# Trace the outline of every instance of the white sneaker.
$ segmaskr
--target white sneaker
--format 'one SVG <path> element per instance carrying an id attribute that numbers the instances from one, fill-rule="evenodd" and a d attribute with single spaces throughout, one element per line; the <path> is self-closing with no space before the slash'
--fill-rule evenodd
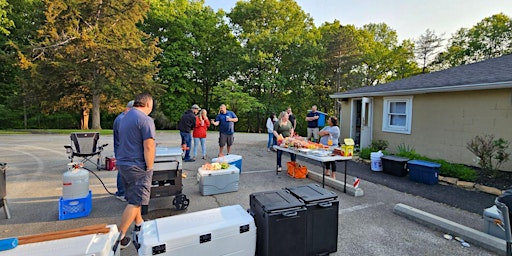
<path id="1" fill-rule="evenodd" d="M 123 202 L 126 202 L 127 200 L 126 201 L 125 196 L 116 196 L 117 199 Z"/>

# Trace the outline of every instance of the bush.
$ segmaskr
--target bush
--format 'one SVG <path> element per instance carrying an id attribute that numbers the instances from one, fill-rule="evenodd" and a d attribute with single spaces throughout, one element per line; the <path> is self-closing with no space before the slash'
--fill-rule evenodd
<path id="1" fill-rule="evenodd" d="M 387 149 L 389 144 L 387 141 L 383 140 L 379 140 L 375 141 L 372 141 L 371 148 L 374 151 L 372 152 L 376 152 L 380 150 L 383 151 Z"/>
<path id="2" fill-rule="evenodd" d="M 510 153 L 505 152 L 508 148 L 510 143 L 507 141 L 501 138 L 495 140 L 493 135 L 485 135 L 483 136 L 477 136 L 469 142 L 467 144 L 467 149 L 471 152 L 477 157 L 478 163 L 482 170 L 489 173 L 493 176 L 496 176 L 497 173 L 501 164 L 509 160 Z"/>

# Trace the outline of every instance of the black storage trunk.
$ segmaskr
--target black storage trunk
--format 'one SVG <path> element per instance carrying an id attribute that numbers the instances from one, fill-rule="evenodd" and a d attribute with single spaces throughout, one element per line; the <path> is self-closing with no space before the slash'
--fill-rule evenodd
<path id="1" fill-rule="evenodd" d="M 306 238 L 306 249 L 307 255 L 326 255 L 337 251 L 339 200 L 338 202 L 336 193 L 325 189 L 316 184 L 309 184 L 290 188 L 286 188 L 291 194 L 295 196 L 306 204 L 307 211 Z"/>
<path id="2" fill-rule="evenodd" d="M 277 255 L 281 256 L 288 255 L 292 256 L 301 255 L 306 255 L 306 208 L 304 203 L 284 190 L 271 191 L 254 193 L 250 195 L 250 211 L 254 218 L 257 229 L 256 255 L 261 256 L 272 256 Z"/>
<path id="3" fill-rule="evenodd" d="M 407 168 L 406 164 L 409 159 L 407 158 L 389 155 L 390 156 L 382 156 L 381 158 L 382 160 L 383 172 L 386 173 L 402 177 L 407 175 Z"/>

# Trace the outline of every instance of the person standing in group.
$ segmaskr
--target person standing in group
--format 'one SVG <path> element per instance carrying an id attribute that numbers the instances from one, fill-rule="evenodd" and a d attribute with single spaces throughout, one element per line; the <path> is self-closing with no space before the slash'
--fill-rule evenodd
<path id="1" fill-rule="evenodd" d="M 132 223 L 135 223 L 132 233 L 134 244 L 138 247 L 138 237 L 143 220 L 141 213 L 141 205 L 149 205 L 151 186 L 156 148 L 155 136 L 156 134 L 155 125 L 153 119 L 147 115 L 151 113 L 153 106 L 153 99 L 151 95 L 147 93 L 141 93 L 136 96 L 134 102 L 133 107 L 123 118 L 120 123 L 119 134 L 119 146 L 117 151 L 116 160 L 117 165 L 125 191 L 125 197 L 128 203 L 123 213 L 120 228 L 121 235 L 120 248 L 125 248 L 130 244 L 132 239 L 125 234 Z"/>
<path id="2" fill-rule="evenodd" d="M 294 131 L 295 131 L 295 135 L 296 133 L 296 120 L 295 116 L 292 112 L 292 111 L 291 107 L 288 107 L 286 112 L 287 112 L 289 117 L 288 118 L 291 123 L 292 123 Z"/>
<path id="3" fill-rule="evenodd" d="M 186 145 L 185 154 L 183 161 L 186 162 L 192 162 L 196 160 L 190 157 L 190 150 L 192 146 L 192 131 L 196 124 L 196 115 L 200 109 L 198 105 L 194 104 L 189 110 L 185 111 L 180 120 L 178 124 L 178 128 L 180 132 L 181 140 L 181 145 Z"/>
<path id="4" fill-rule="evenodd" d="M 338 122 L 336 117 L 332 116 L 328 120 L 328 125 L 324 127 L 320 132 L 319 130 L 319 136 L 321 136 L 320 141 L 321 144 L 329 146 L 338 146 L 338 143 L 340 134 L 340 130 L 338 126 Z M 336 161 L 326 162 L 325 165 L 325 175 L 336 179 Z"/>
<path id="5" fill-rule="evenodd" d="M 271 115 L 267 119 L 266 123 L 266 127 L 268 131 L 268 137 L 267 148 L 267 152 L 271 152 L 269 151 L 274 149 L 273 148 L 272 146 L 277 144 L 277 141 L 274 135 L 274 124 L 276 121 L 277 120 L 276 115 L 275 113 L 271 113 Z"/>
<path id="6" fill-rule="evenodd" d="M 222 104 L 219 109 L 219 113 L 216 117 L 211 123 L 215 125 L 215 126 L 219 126 L 219 150 L 218 157 L 224 156 L 223 152 L 223 148 L 227 145 L 227 154 L 229 155 L 231 151 L 231 147 L 234 141 L 234 122 L 238 122 L 238 118 L 233 111 L 228 111 L 225 104 Z"/>
<path id="7" fill-rule="evenodd" d="M 119 147 L 119 129 L 120 123 L 122 119 L 129 110 L 133 107 L 134 101 L 135 100 L 130 100 L 127 104 L 124 111 L 117 116 L 114 121 L 113 126 L 113 130 L 114 152 L 114 156 L 117 157 L 117 151 Z M 121 181 L 120 173 L 118 170 L 117 177 L 117 187 L 116 198 L 122 201 L 126 201 L 124 194 L 124 188 Z"/>
<path id="8" fill-rule="evenodd" d="M 210 121 L 209 121 L 207 116 L 207 112 L 205 109 L 201 109 L 199 114 L 196 118 L 196 122 L 193 131 L 194 146 L 193 151 L 193 156 L 194 160 L 197 155 L 197 149 L 200 144 L 202 151 L 202 159 L 206 159 L 206 147 L 205 143 L 207 135 L 207 130 L 210 125 Z"/>
<path id="9" fill-rule="evenodd" d="M 313 105 L 310 112 L 309 111 L 305 119 L 307 122 L 307 138 L 309 141 L 312 137 L 316 143 L 317 142 L 318 142 L 319 137 L 318 133 L 319 131 L 318 120 L 320 117 L 320 113 L 317 112 L 317 106 Z"/>
<path id="10" fill-rule="evenodd" d="M 282 111 L 279 116 L 279 120 L 274 124 L 274 133 L 275 137 L 279 137 L 280 134 L 283 138 L 284 138 L 293 136 L 294 132 L 292 123 L 289 121 L 287 112 Z M 277 152 L 277 172 L 283 171 L 282 170 L 282 155 L 283 151 L 279 150 Z M 291 161 L 296 161 L 296 155 L 292 153 L 290 153 Z"/>

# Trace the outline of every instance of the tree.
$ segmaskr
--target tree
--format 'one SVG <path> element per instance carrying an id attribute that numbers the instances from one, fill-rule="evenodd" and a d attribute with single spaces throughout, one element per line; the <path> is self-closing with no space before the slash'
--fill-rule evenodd
<path id="1" fill-rule="evenodd" d="M 422 73 L 426 73 L 428 65 L 433 61 L 435 55 L 439 53 L 443 41 L 442 36 L 437 36 L 433 30 L 427 29 L 419 38 L 416 42 L 415 51 L 417 58 L 418 59 L 422 69 Z"/>
<path id="2" fill-rule="evenodd" d="M 237 67 L 236 63 L 239 59 L 237 50 L 240 46 L 232 34 L 224 18 L 223 12 L 216 13 L 209 7 L 204 6 L 203 1 L 169 0 L 153 0 L 147 20 L 140 27 L 145 32 L 159 38 L 159 47 L 163 50 L 157 57 L 159 64 L 160 71 L 156 79 L 167 87 L 165 92 L 160 98 L 164 114 L 169 118 L 170 123 L 177 123 L 180 117 L 179 113 L 189 108 L 193 104 L 199 104 L 202 108 L 210 109 L 212 89 L 220 82 L 235 74 Z"/>
<path id="3" fill-rule="evenodd" d="M 20 64 L 25 67 L 30 67 L 34 79 L 39 83 L 31 88 L 47 99 L 43 106 L 67 107 L 65 103 L 71 100 L 75 103 L 71 105 L 82 112 L 82 129 L 88 129 L 88 120 L 89 110 L 92 109 L 92 129 L 101 129 L 100 120 L 100 108 L 101 102 L 108 102 L 117 98 L 131 99 L 136 92 L 145 91 L 155 91 L 158 87 L 152 80 L 153 75 L 157 72 L 156 64 L 153 60 L 159 50 L 156 46 L 156 41 L 136 28 L 136 24 L 142 21 L 149 7 L 147 1 L 140 0 L 130 1 L 126 0 L 121 1 L 49 0 L 43 0 L 46 5 L 45 14 L 45 21 L 31 51 L 25 53 L 26 58 L 22 58 Z"/>

